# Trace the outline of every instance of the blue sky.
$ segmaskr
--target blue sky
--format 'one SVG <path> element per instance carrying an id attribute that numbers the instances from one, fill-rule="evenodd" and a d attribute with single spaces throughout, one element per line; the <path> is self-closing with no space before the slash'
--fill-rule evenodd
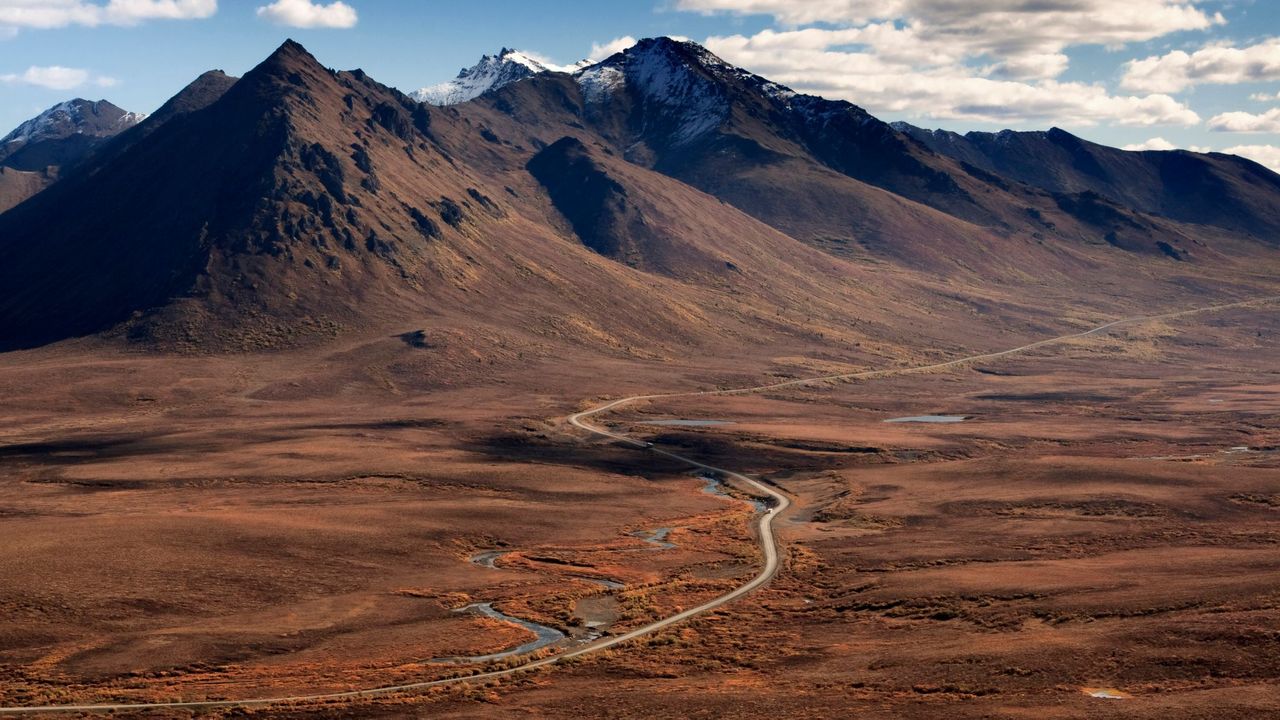
<path id="1" fill-rule="evenodd" d="M 1114 145 L 1234 150 L 1280 168 L 1280 3 L 1269 0 L 820 0 L 574 0 L 560 2 L 383 0 L 0 0 L 0 135 L 45 108 L 70 97 L 106 98 L 129 110 L 150 112 L 202 71 L 215 68 L 242 75 L 289 36 L 301 42 L 329 67 L 362 68 L 380 81 L 407 91 L 450 78 L 462 67 L 507 45 L 567 63 L 640 36 L 677 35 L 704 43 L 727 60 L 799 89 L 855 102 L 883 118 L 954 130 L 1063 127 L 1087 138 Z"/>

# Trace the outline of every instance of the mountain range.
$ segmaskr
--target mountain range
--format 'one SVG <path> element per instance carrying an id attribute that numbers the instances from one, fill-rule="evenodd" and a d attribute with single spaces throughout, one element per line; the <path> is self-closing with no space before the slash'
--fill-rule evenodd
<path id="1" fill-rule="evenodd" d="M 667 357 L 695 348 L 727 350 L 747 338 L 784 347 L 798 339 L 848 348 L 893 341 L 913 326 L 959 344 L 965 331 L 952 320 L 980 309 L 999 321 L 1034 327 L 1046 307 L 1092 286 L 1092 306 L 1119 294 L 1138 302 L 1188 292 L 1241 292 L 1253 280 L 1246 268 L 1276 252 L 1280 177 L 1248 159 L 1182 151 L 1133 153 L 1091 144 L 1062 131 L 960 135 L 883 122 L 851 103 L 801 94 L 723 61 L 695 43 L 655 37 L 593 64 L 554 69 L 514 50 L 486 58 L 455 81 L 406 95 L 358 71 L 331 71 L 291 40 L 240 79 L 207 72 L 145 120 L 102 107 L 92 115 L 120 131 L 71 131 L 94 142 L 59 159 L 59 180 L 0 216 L 0 347 L 11 351 L 84 335 L 177 351 L 263 350 L 319 342 L 341 335 L 391 336 L 430 325 L 426 338 L 462 358 L 554 354 L 567 345 L 632 357 Z"/>

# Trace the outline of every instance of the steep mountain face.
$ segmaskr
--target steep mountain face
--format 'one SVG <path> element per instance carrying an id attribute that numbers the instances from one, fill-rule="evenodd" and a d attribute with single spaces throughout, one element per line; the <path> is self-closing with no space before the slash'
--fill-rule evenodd
<path id="1" fill-rule="evenodd" d="M 956 133 L 939 130 L 930 131 L 902 123 L 895 127 L 936 152 L 963 162 L 967 166 L 1060 194 L 1093 193 L 1128 208 L 1181 221 L 1214 226 L 1275 242 L 1280 233 L 1280 209 L 1273 200 L 1280 189 L 1280 176 L 1245 158 L 1217 153 L 1203 154 L 1180 150 L 1131 152 L 1091 143 L 1058 128 L 1042 132 Z"/>
<path id="2" fill-rule="evenodd" d="M 532 76 L 548 72 L 566 72 L 576 70 L 586 62 L 567 67 L 549 65 L 518 50 L 503 48 L 496 56 L 485 55 L 474 67 L 462 69 L 454 80 L 422 88 L 410 94 L 415 100 L 438 106 L 453 105 L 471 100 L 487 92 L 498 89 Z"/>
<path id="3" fill-rule="evenodd" d="M 26 123 L 12 134 L 14 152 L 10 160 L 20 165 L 38 165 L 39 169 L 22 171 L 4 167 L 7 161 L 0 161 L 0 214 L 46 188 L 60 178 L 73 174 L 82 166 L 94 167 L 102 164 L 106 157 L 119 154 L 175 117 L 202 109 L 220 98 L 237 80 L 219 70 L 212 70 L 201 75 L 151 115 L 127 113 L 104 101 L 93 103 L 78 100 L 62 104 Z"/>
<path id="4" fill-rule="evenodd" d="M 93 101 L 75 99 L 58 104 L 24 123 L 0 140 L 0 165 L 24 171 L 39 171 L 51 166 L 61 166 L 77 160 L 99 143 L 133 126 L 143 119 L 142 115 L 125 111 L 105 100 Z"/>

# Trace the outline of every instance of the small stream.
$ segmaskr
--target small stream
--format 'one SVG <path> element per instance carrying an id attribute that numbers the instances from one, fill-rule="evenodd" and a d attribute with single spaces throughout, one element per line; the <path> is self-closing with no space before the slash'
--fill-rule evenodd
<path id="1" fill-rule="evenodd" d="M 613 579 L 587 576 L 576 575 L 569 577 L 599 585 L 610 590 L 616 590 L 625 588 L 624 583 Z"/>
<path id="2" fill-rule="evenodd" d="M 706 483 L 702 489 L 704 493 L 741 501 L 742 499 L 731 495 L 726 491 L 724 482 L 720 478 L 710 475 L 703 474 L 699 476 Z M 768 504 L 765 500 L 753 497 L 749 501 L 757 512 L 767 512 L 769 508 Z"/>
<path id="3" fill-rule="evenodd" d="M 667 538 L 673 529 L 670 527 L 663 527 L 654 529 L 633 531 L 629 534 L 655 546 L 650 550 L 662 550 L 675 549 L 677 545 L 668 541 Z"/>
<path id="4" fill-rule="evenodd" d="M 564 640 L 567 636 L 559 630 L 505 614 L 493 608 L 491 603 L 474 603 L 455 610 L 455 612 L 474 612 L 487 617 L 517 625 L 535 633 L 537 637 L 531 641 L 510 649 L 485 655 L 433 658 L 432 662 L 467 663 L 482 663 L 511 657 L 528 653 Z"/>
<path id="5" fill-rule="evenodd" d="M 469 560 L 473 563 L 491 569 L 497 569 L 496 562 L 499 558 L 510 553 L 512 551 L 485 551 L 472 556 Z"/>

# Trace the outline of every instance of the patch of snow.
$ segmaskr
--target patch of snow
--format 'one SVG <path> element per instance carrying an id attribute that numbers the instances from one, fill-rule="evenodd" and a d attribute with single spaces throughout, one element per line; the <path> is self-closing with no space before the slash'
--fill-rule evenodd
<path id="1" fill-rule="evenodd" d="M 143 121 L 148 117 L 148 113 L 131 112 L 127 112 L 121 116 L 117 123 L 122 129 L 126 129 Z"/>
<path id="2" fill-rule="evenodd" d="M 672 135 L 677 144 L 688 142 L 718 127 L 729 117 L 729 103 L 722 85 L 677 55 L 672 49 L 679 46 L 672 40 L 643 41 L 622 53 L 580 72 L 577 77 L 588 103 L 599 103 L 623 86 L 632 88 L 648 101 L 660 105 L 677 124 Z M 708 70 L 723 72 L 739 72 L 699 46 L 689 43 L 683 47 L 695 51 L 700 65 Z"/>
<path id="3" fill-rule="evenodd" d="M 584 98 L 588 104 L 596 104 L 604 102 L 613 94 L 625 86 L 626 82 L 625 74 L 620 68 L 610 65 L 599 64 L 583 70 L 575 76 L 583 92 Z"/>
<path id="4" fill-rule="evenodd" d="M 454 80 L 422 88 L 409 94 L 416 100 L 438 106 L 453 105 L 474 99 L 485 93 L 542 73 L 551 72 L 573 73 L 588 65 L 587 60 L 570 65 L 557 65 L 522 51 L 504 48 L 496 56 L 485 55 L 474 67 L 462 69 Z"/>

